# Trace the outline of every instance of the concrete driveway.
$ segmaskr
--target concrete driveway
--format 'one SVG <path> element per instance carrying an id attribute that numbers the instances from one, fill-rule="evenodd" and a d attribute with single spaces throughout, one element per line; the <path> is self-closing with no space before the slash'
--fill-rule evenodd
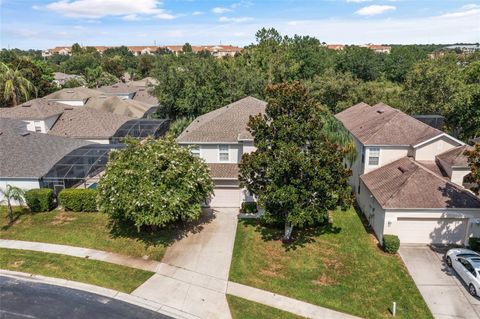
<path id="1" fill-rule="evenodd" d="M 432 247 L 425 245 L 402 245 L 399 252 L 408 270 L 431 311 L 436 319 L 456 319 L 460 318 L 469 319 L 480 319 L 480 299 L 470 296 L 467 289 L 464 285 L 462 280 L 456 275 L 455 271 L 447 266 L 443 258 L 445 251 L 448 249 L 444 247 Z"/>

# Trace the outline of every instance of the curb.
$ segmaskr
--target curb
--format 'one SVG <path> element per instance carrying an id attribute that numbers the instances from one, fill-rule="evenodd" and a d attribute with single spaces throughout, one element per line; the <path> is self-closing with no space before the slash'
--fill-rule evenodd
<path id="1" fill-rule="evenodd" d="M 198 319 L 199 317 L 185 312 L 150 300 L 135 296 L 122 292 L 89 284 L 63 279 L 49 277 L 21 272 L 0 269 L 0 276 L 3 276 L 20 280 L 51 285 L 59 286 L 91 293 L 99 295 L 121 301 L 172 317 L 180 319 Z"/>

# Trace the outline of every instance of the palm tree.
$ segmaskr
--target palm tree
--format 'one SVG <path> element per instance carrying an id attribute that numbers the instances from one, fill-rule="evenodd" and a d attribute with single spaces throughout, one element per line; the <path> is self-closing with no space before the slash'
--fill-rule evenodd
<path id="1" fill-rule="evenodd" d="M 21 96 L 26 100 L 30 99 L 29 98 L 29 94 L 36 91 L 36 89 L 32 83 L 26 78 L 18 68 L 14 69 L 11 68 L 4 63 L 0 63 L 0 86 L 3 90 L 2 94 L 5 101 L 12 100 L 12 106 L 16 106 L 19 102 Z"/>
<path id="2" fill-rule="evenodd" d="M 336 143 L 345 154 L 346 155 L 346 159 L 350 166 L 351 166 L 357 157 L 357 153 L 354 140 L 350 134 L 346 129 L 341 122 L 336 119 L 333 115 L 329 114 L 324 118 L 324 121 L 322 129 L 328 140 L 333 143 Z"/>
<path id="3" fill-rule="evenodd" d="M 13 213 L 12 202 L 14 201 L 20 204 L 20 205 L 24 203 L 24 196 L 25 192 L 21 189 L 18 187 L 7 184 L 5 190 L 0 188 L 0 194 L 3 195 L 4 199 L 0 201 L 1 202 L 7 202 L 8 214 L 10 221 L 10 223 L 13 223 L 14 219 Z"/>

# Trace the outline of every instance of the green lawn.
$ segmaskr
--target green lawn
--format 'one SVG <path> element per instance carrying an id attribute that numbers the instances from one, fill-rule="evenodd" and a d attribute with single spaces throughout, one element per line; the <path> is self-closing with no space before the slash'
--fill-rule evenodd
<path id="1" fill-rule="evenodd" d="M 80 213 L 57 211 L 31 214 L 27 209 L 16 208 L 17 218 L 13 225 L 9 225 L 5 207 L 0 207 L 0 238 L 61 244 L 90 248 L 139 257 L 145 256 L 158 261 L 162 259 L 167 247 L 172 241 L 176 233 L 172 230 L 160 230 L 152 234 L 138 233 L 134 230 L 119 232 L 112 232 L 108 226 L 108 220 L 107 215 L 100 213 Z"/>
<path id="2" fill-rule="evenodd" d="M 154 274 L 151 272 L 145 271 L 99 261 L 48 253 L 37 252 L 25 250 L 7 249 L 0 248 L 0 268 L 10 270 L 36 274 L 82 282 L 129 293 L 134 290 Z"/>
<path id="3" fill-rule="evenodd" d="M 317 230 L 297 239 L 293 244 L 283 245 L 280 240 L 281 230 L 264 227 L 254 220 L 241 220 L 238 225 L 230 275 L 230 280 L 285 295 L 314 304 L 368 318 L 391 318 L 389 310 L 393 301 L 397 301 L 397 318 L 433 318 L 399 256 L 386 255 L 379 249 L 373 236 L 367 232 L 354 208 L 344 212 L 339 211 L 331 214 L 333 225 Z"/>
<path id="4" fill-rule="evenodd" d="M 227 295 L 227 299 L 229 304 L 231 314 L 234 319 L 301 319 L 304 317 L 297 316 L 288 312 L 281 311 L 281 310 L 264 305 L 231 295 Z"/>

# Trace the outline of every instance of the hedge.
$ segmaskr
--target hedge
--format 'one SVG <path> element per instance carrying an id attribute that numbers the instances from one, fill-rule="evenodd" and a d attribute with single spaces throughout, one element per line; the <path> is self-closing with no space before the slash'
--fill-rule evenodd
<path id="1" fill-rule="evenodd" d="M 257 205 L 257 203 L 255 202 L 243 202 L 241 206 L 240 212 L 246 214 L 253 214 L 258 212 Z"/>
<path id="2" fill-rule="evenodd" d="M 476 237 L 473 237 L 469 238 L 469 245 L 470 249 L 476 251 L 480 251 L 480 238 Z"/>
<path id="3" fill-rule="evenodd" d="M 395 254 L 398 250 L 400 246 L 400 241 L 398 237 L 399 236 L 386 234 L 383 237 L 383 247 L 384 251 L 391 254 Z"/>
<path id="4" fill-rule="evenodd" d="M 27 205 L 32 212 L 40 212 L 51 211 L 55 206 L 55 198 L 53 190 L 48 188 L 42 188 L 38 189 L 31 189 L 25 192 L 25 200 Z"/>
<path id="5" fill-rule="evenodd" d="M 85 212 L 93 212 L 98 211 L 96 202 L 97 194 L 97 190 L 93 189 L 64 189 L 58 194 L 59 201 L 65 210 L 70 211 L 78 212 L 82 211 Z"/>

